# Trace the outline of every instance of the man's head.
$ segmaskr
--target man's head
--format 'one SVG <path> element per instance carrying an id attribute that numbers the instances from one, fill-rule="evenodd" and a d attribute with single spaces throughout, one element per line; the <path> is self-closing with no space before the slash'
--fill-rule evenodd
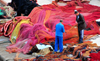
<path id="1" fill-rule="evenodd" d="M 63 21 L 64 20 L 60 20 L 61 24 Z"/>
<path id="2" fill-rule="evenodd" d="M 74 14 L 79 15 L 79 12 L 76 10 L 74 10 Z"/>

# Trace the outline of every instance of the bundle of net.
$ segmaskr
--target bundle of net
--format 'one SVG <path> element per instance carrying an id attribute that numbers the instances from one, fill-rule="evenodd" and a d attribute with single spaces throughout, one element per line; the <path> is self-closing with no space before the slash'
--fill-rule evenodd
<path id="1" fill-rule="evenodd" d="M 4 35 L 5 36 L 11 36 L 12 33 L 18 22 L 19 23 L 24 17 L 24 19 L 28 19 L 28 17 L 21 16 L 17 16 L 19 17 L 15 17 L 14 19 L 8 21 L 4 24 L 3 29 L 4 33 L 3 31 Z"/>
<path id="2" fill-rule="evenodd" d="M 87 22 L 87 28 L 86 26 L 87 31 L 86 29 L 84 33 L 86 35 L 90 35 L 99 34 L 100 30 L 99 32 L 99 25 L 95 22 L 97 21 L 90 21 L 92 22 Z"/>
<path id="3" fill-rule="evenodd" d="M 17 24 L 13 31 L 11 35 L 10 40 L 12 43 L 13 45 L 15 43 L 17 38 L 18 38 L 20 34 L 19 30 L 20 32 L 20 28 L 21 24 L 26 23 L 30 24 L 30 19 L 23 19 L 18 23 Z"/>
<path id="4" fill-rule="evenodd" d="M 0 36 L 3 36 L 3 30 L 4 24 L 1 24 L 0 22 Z"/>
<path id="5" fill-rule="evenodd" d="M 7 47 L 7 51 L 8 50 L 11 52 L 20 52 L 27 53 L 30 49 L 30 48 L 36 44 L 41 42 L 45 42 L 47 40 L 43 41 L 42 40 L 46 38 L 51 37 L 51 38 L 55 36 L 55 33 L 50 32 L 40 23 L 36 23 L 38 24 L 34 24 L 32 27 L 30 24 L 22 24 L 20 30 L 20 35 L 16 41 L 16 43 L 11 45 Z"/>

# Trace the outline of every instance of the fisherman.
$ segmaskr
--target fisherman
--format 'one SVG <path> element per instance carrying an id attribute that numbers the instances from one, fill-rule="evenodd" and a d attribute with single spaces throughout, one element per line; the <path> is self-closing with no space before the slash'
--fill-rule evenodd
<path id="1" fill-rule="evenodd" d="M 78 33 L 79 39 L 79 43 L 83 43 L 84 31 L 84 30 L 86 27 L 86 25 L 83 15 L 81 14 L 76 10 L 74 10 L 74 14 L 76 15 L 76 20 L 78 24 Z"/>
<path id="2" fill-rule="evenodd" d="M 58 50 L 58 46 L 59 44 L 60 54 L 63 50 L 63 34 L 65 31 L 63 23 L 62 25 L 63 20 L 60 20 L 60 23 L 56 24 L 56 28 L 55 32 L 56 30 L 55 37 L 56 35 L 55 40 L 55 50 L 53 51 L 57 52 Z"/>

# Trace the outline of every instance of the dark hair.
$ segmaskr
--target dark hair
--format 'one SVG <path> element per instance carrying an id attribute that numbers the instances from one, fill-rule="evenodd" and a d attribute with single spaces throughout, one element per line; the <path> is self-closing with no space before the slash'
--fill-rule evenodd
<path id="1" fill-rule="evenodd" d="M 60 20 L 60 22 L 63 22 L 63 20 Z"/>

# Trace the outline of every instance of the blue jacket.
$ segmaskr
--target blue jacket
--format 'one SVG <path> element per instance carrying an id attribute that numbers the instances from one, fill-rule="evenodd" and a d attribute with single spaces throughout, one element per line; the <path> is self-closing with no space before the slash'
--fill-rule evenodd
<path id="1" fill-rule="evenodd" d="M 54 35 L 59 36 L 63 37 L 63 33 L 65 32 L 64 25 L 60 23 L 59 23 L 57 24 L 56 25 L 56 34 Z"/>

